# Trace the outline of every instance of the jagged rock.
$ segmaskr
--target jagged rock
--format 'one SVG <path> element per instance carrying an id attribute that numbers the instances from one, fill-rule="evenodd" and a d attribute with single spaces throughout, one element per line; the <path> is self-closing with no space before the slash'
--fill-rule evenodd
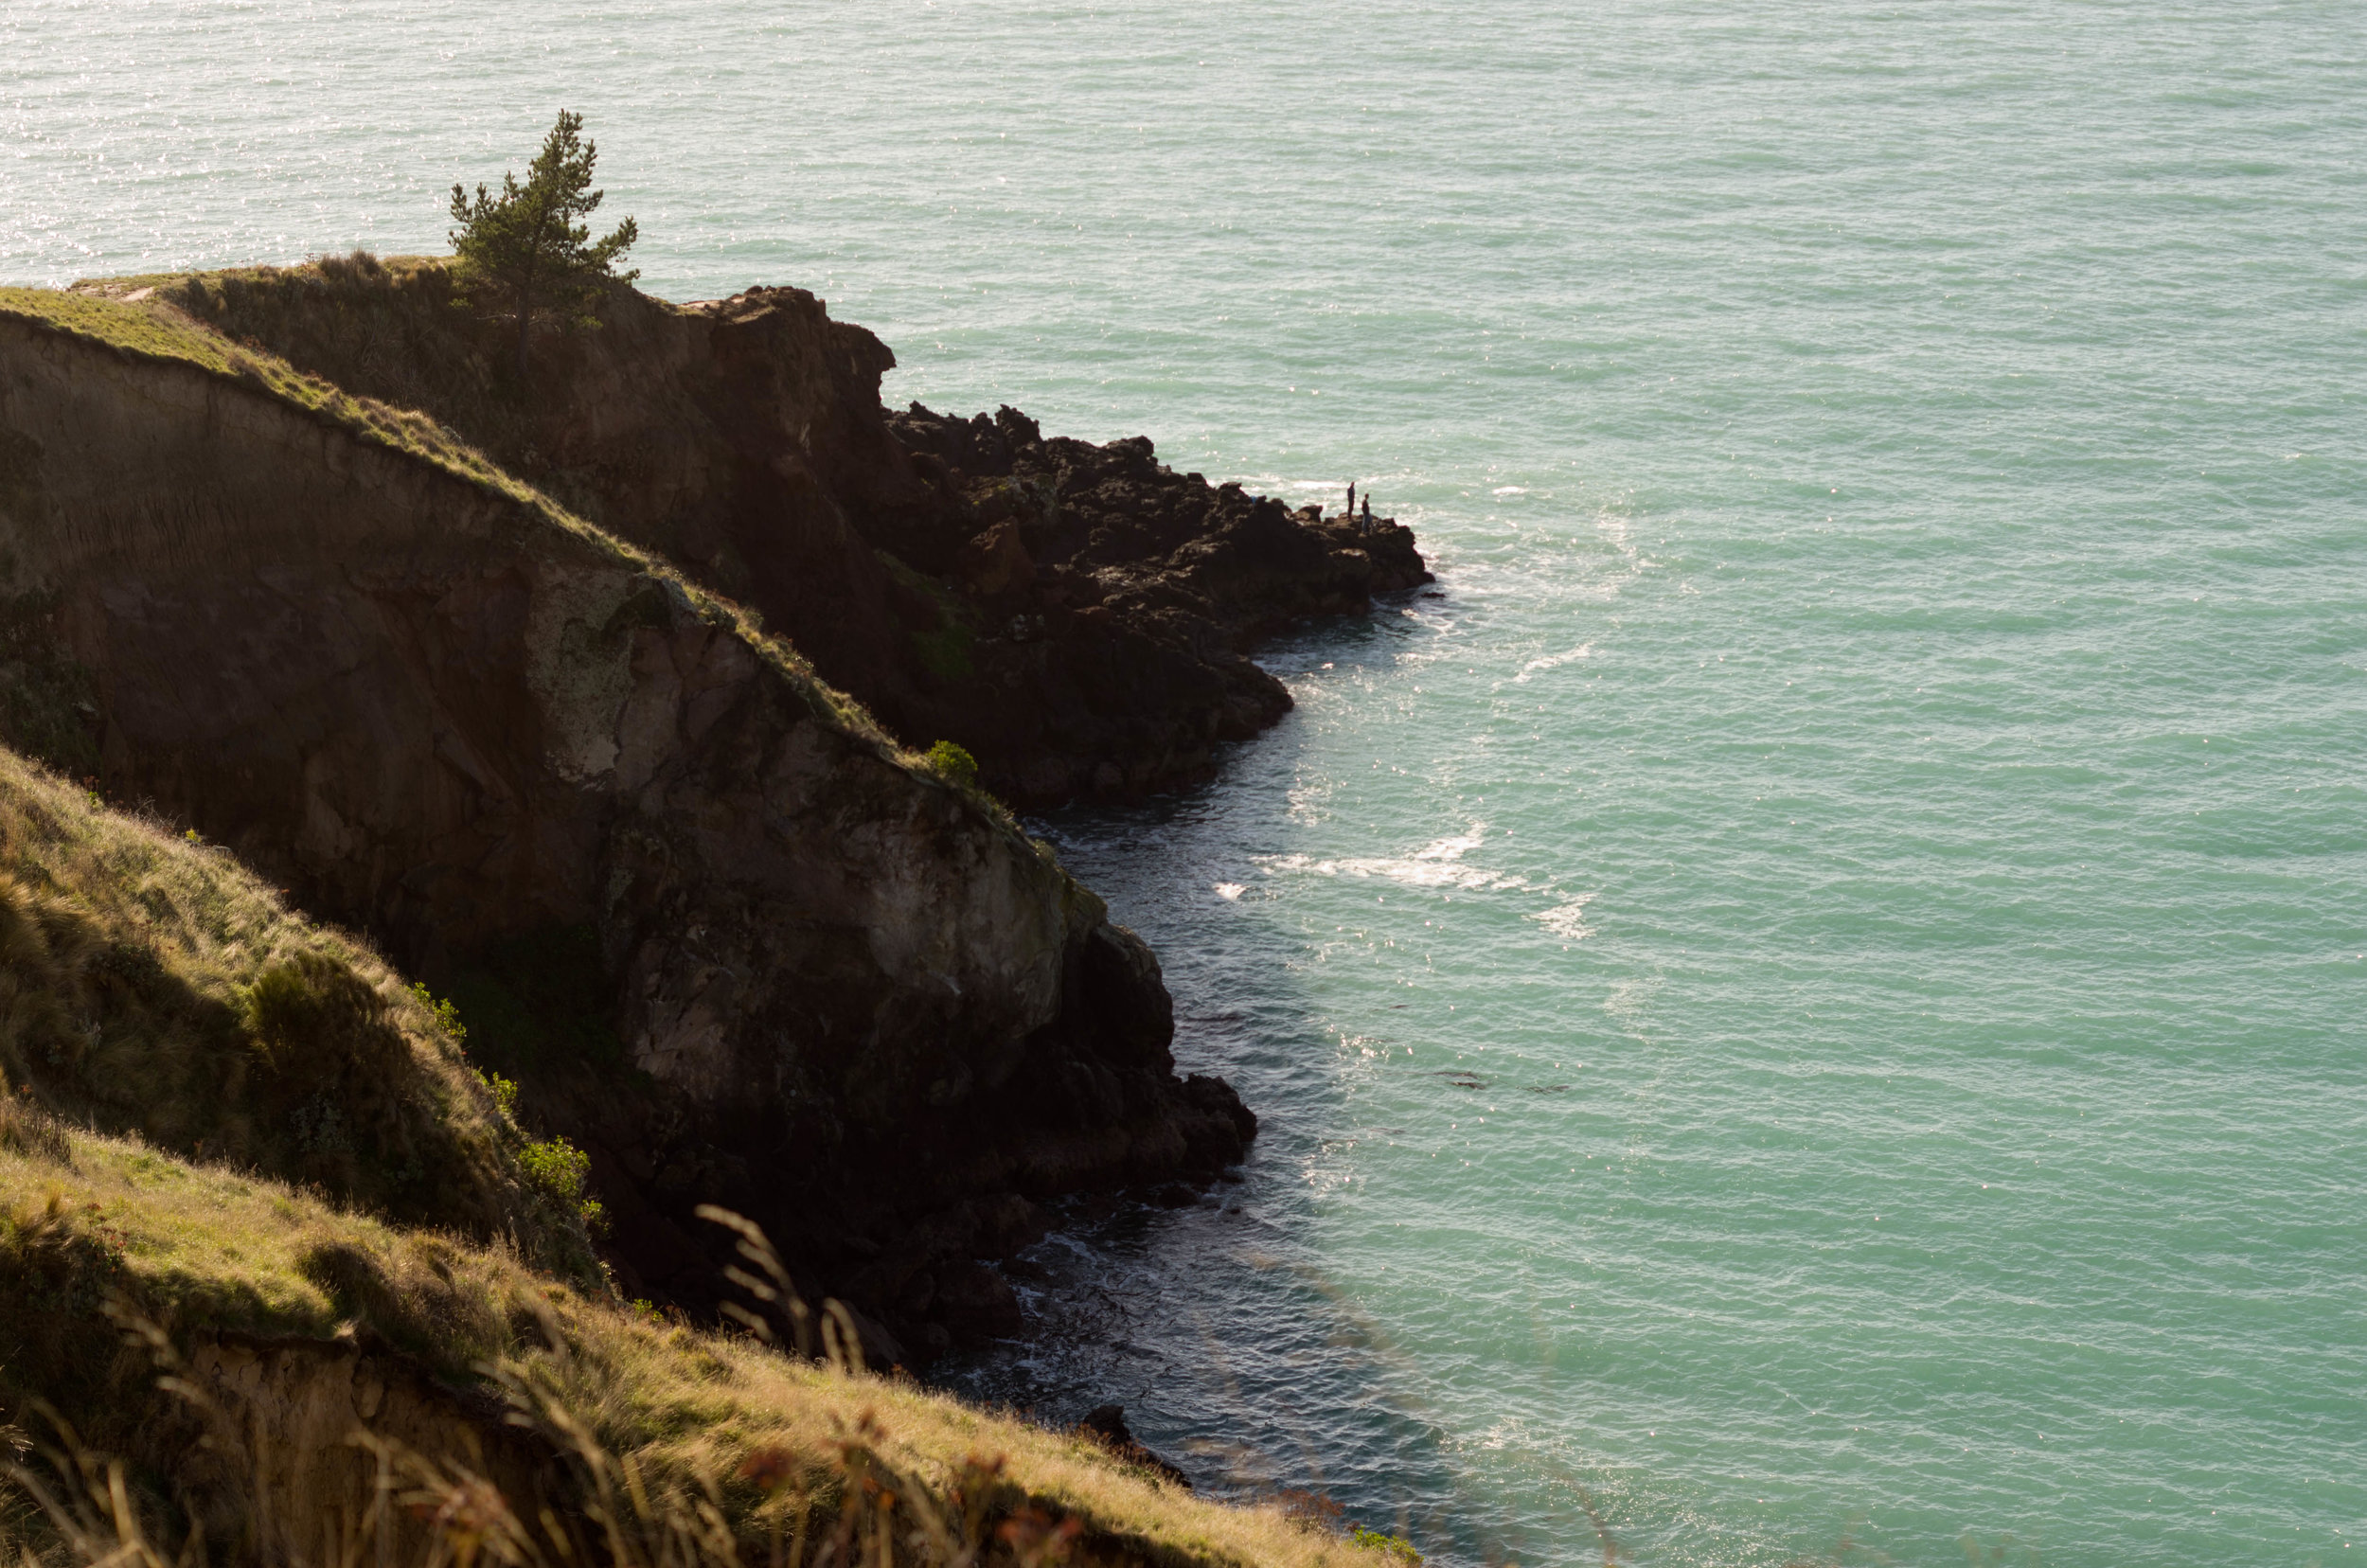
<path id="1" fill-rule="evenodd" d="M 1042 437 L 1035 422 L 1012 408 L 961 421 L 916 405 L 887 421 L 934 491 L 937 519 L 922 507 L 905 509 L 896 545 L 916 565 L 942 558 L 947 541 L 975 518 L 1016 535 L 1036 565 L 1032 579 L 1004 590 L 996 612 L 1027 618 L 1034 636 L 981 638 L 971 654 L 1004 674 L 963 692 L 963 712 L 930 707 L 927 690 L 915 704 L 978 754 L 994 786 L 1029 802 L 1086 793 L 1134 793 L 1190 780 L 1212 771 L 1220 744 L 1256 733 L 1290 708 L 1288 690 L 1246 657 L 1257 642 L 1300 617 L 1363 613 L 1375 597 L 1430 580 L 1410 531 L 1385 519 L 1366 527 L 1222 486 L 1158 465 L 1148 437 L 1097 445 Z"/>
<path id="2" fill-rule="evenodd" d="M 988 599 L 1024 588 L 1034 581 L 1036 568 L 1025 548 L 1018 523 L 1005 518 L 975 538 L 963 552 L 960 562 L 962 579 L 971 592 Z"/>

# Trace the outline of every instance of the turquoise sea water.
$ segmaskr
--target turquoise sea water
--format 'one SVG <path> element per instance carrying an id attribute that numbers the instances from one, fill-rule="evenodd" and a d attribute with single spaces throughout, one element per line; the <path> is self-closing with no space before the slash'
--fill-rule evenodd
<path id="1" fill-rule="evenodd" d="M 1308 499 L 1360 479 L 1434 552 L 1441 591 L 1274 650 L 1301 708 L 1204 793 L 1050 824 L 1076 864 L 1161 945 L 1184 1020 L 1180 1057 L 1233 1075 L 1268 1121 L 1255 1165 L 1220 1207 L 1119 1215 L 1053 1242 L 1045 1312 L 1095 1336 L 969 1372 L 969 1386 L 1072 1404 L 1122 1397 L 1144 1434 L 1209 1477 L 1320 1487 L 1453 1562 L 1956 1562 L 2342 1564 L 2367 1544 L 2367 29 L 2351 5 L 1666 3 L 910 4 L 10 3 L 0 10 L 0 279 L 437 246 L 442 187 L 521 164 L 560 102 L 588 112 L 614 211 L 639 216 L 646 287 L 695 298 L 761 280 L 810 285 L 898 348 L 890 393 L 964 411 L 1009 401 L 1074 435 L 1151 434 L 1172 462 Z"/>

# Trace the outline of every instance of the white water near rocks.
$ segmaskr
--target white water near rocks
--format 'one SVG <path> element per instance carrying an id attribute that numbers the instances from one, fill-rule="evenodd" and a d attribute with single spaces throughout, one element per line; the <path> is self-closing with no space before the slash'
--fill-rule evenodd
<path id="1" fill-rule="evenodd" d="M 1073 863 L 1161 946 L 1179 1000 L 1184 1064 L 1232 1074 L 1267 1121 L 1255 1165 L 1220 1204 L 1106 1216 L 1043 1250 L 1047 1311 L 1086 1334 L 967 1375 L 1059 1414 L 1121 1398 L 1142 1435 L 1207 1477 L 1320 1488 L 1448 1560 L 1719 1562 L 2339 1563 L 2367 1550 L 2367 1216 L 2359 1176 L 2367 1096 L 2367 30 L 2334 0 L 2219 9 L 2158 3 L 1281 4 L 584 5 L 11 1 L 0 13 L 0 276 L 11 281 L 441 244 L 443 188 L 521 165 L 560 103 L 589 114 L 614 210 L 640 218 L 647 287 L 697 298 L 761 280 L 811 286 L 898 349 L 889 393 L 963 411 L 1012 401 L 1066 434 L 1154 436 L 1169 461 L 1308 500 L 1360 479 L 1434 552 L 1441 590 L 1274 650 L 1301 708 L 1202 793 L 1052 824 Z"/>

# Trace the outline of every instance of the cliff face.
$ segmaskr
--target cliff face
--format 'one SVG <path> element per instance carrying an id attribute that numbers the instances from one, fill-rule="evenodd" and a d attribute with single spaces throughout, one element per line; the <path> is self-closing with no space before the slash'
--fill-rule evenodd
<path id="1" fill-rule="evenodd" d="M 952 738 L 977 755 L 988 788 L 1023 805 L 1086 793 L 1135 793 L 1205 776 L 1223 742 L 1250 736 L 1289 709 L 1288 692 L 1246 658 L 1247 648 L 1295 616 L 1362 612 L 1373 597 L 1429 579 L 1409 531 L 1384 521 L 1368 530 L 1165 470 L 1144 437 L 1099 446 L 1043 437 L 1021 414 L 955 421 L 920 409 L 889 417 L 878 403 L 889 349 L 799 289 L 755 289 L 728 299 L 678 308 L 620 288 L 605 303 L 600 330 L 540 340 L 530 386 L 507 383 L 506 326 L 474 312 L 439 263 L 351 261 L 169 281 L 163 294 L 238 339 L 255 341 L 346 388 L 428 411 L 586 517 L 756 610 L 909 744 Z"/>
<path id="2" fill-rule="evenodd" d="M 547 1114 L 593 1143 L 597 1172 L 620 1193 L 618 1249 L 645 1289 L 710 1277 L 687 1208 L 721 1201 L 765 1221 L 828 1287 L 863 1260 L 838 1244 L 851 1225 L 981 1248 L 978 1202 L 1213 1169 L 1238 1156 L 1252 1122 L 1222 1084 L 1176 1082 L 1156 962 L 1041 850 L 980 800 L 915 768 L 789 652 L 666 570 L 528 495 L 404 450 L 382 431 L 293 402 L 264 385 L 0 310 L 0 583 L 24 646 L 47 650 L 14 680 L 71 693 L 106 791 L 193 824 L 323 913 L 365 927 L 431 974 L 548 933 L 584 932 L 596 950 L 589 982 L 625 1060 L 555 1062 Z M 856 1281 L 876 1310 L 934 1345 L 946 1315 L 911 1279 L 942 1262 L 926 1248 L 903 1278 Z M 652 491 L 697 492 L 703 470 L 651 456 Z M 865 549 L 845 542 L 847 570 L 882 570 Z"/>

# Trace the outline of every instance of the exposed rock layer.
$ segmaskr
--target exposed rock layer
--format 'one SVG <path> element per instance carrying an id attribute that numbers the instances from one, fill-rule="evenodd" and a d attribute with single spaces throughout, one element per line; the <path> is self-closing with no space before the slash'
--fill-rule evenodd
<path id="1" fill-rule="evenodd" d="M 85 688 L 104 788 L 193 824 L 327 915 L 374 930 L 406 962 L 437 970 L 542 932 L 585 930 L 596 939 L 600 1007 L 629 1059 L 606 1068 L 573 1062 L 546 1113 L 585 1136 L 620 1199 L 619 1245 L 635 1285 L 694 1296 L 711 1276 L 711 1256 L 685 1217 L 701 1201 L 740 1207 L 791 1242 L 793 1260 L 928 1345 L 1006 1325 L 1007 1294 L 970 1261 L 1027 1229 L 1027 1199 L 1086 1185 L 1211 1172 L 1238 1156 L 1254 1123 L 1224 1084 L 1173 1076 L 1168 1005 L 1153 957 L 1041 850 L 977 797 L 912 767 L 735 615 L 607 538 L 238 382 L 0 314 L 0 443 L 12 455 L 0 504 L 1 588 Z"/>
<path id="2" fill-rule="evenodd" d="M 1096 446 L 1053 438 L 1014 411 L 960 421 L 921 410 L 883 415 L 878 386 L 895 358 L 878 339 L 798 289 L 754 289 L 729 299 L 678 308 L 620 288 L 604 306 L 602 329 L 539 342 L 530 387 L 507 382 L 507 326 L 472 311 L 442 265 L 403 261 L 219 275 L 171 291 L 173 297 L 240 339 L 253 339 L 349 389 L 429 411 L 593 520 L 755 608 L 909 744 L 952 738 L 977 755 L 988 788 L 1023 806 L 1085 793 L 1137 793 L 1205 776 L 1223 742 L 1251 736 L 1290 708 L 1288 692 L 1245 657 L 1250 646 L 1297 616 L 1362 612 L 1373 597 L 1429 579 L 1409 530 L 1384 520 L 1367 528 L 1164 469 L 1146 437 Z"/>

